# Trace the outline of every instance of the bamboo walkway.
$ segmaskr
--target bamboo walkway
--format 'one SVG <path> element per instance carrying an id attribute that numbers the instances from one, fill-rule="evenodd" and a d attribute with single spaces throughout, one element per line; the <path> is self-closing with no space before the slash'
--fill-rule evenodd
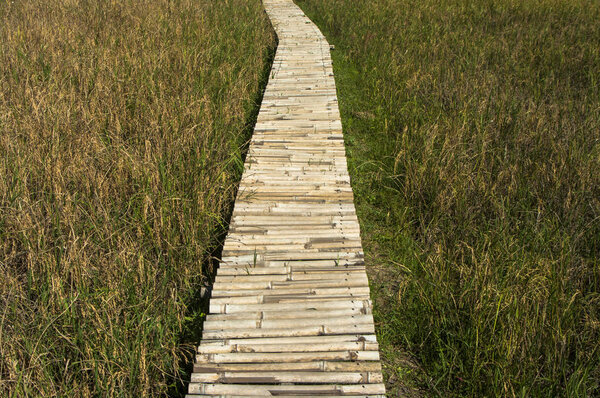
<path id="1" fill-rule="evenodd" d="M 385 389 L 383 384 L 358 224 L 347 167 L 329 45 L 319 30 L 291 0 L 264 0 L 264 6 L 278 35 L 279 44 L 251 143 L 219 269 L 213 287 L 209 314 L 204 323 L 203 336 L 189 387 L 189 396 L 249 397 L 254 396 L 329 396 L 384 397 Z"/>

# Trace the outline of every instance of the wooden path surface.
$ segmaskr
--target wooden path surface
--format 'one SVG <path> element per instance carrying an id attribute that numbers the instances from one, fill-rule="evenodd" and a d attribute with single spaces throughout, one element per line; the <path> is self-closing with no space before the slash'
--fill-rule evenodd
<path id="1" fill-rule="evenodd" d="M 278 35 L 279 44 L 251 143 L 220 265 L 213 288 L 209 314 L 206 319 L 189 390 L 189 396 L 216 396 L 239 397 L 262 396 L 329 396 L 384 397 L 385 389 L 383 384 L 358 224 L 347 167 L 329 45 L 319 30 L 291 0 L 264 0 L 264 6 Z"/>

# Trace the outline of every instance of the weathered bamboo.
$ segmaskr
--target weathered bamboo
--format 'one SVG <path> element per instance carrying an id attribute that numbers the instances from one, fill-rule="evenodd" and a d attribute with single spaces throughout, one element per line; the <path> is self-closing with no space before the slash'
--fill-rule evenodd
<path id="1" fill-rule="evenodd" d="M 217 275 L 212 287 L 209 311 L 203 326 L 203 338 L 198 348 L 196 362 L 189 387 L 189 396 L 240 397 L 272 396 L 287 397 L 310 396 L 383 397 L 385 393 L 382 377 L 359 229 L 348 172 L 329 45 L 321 33 L 291 0 L 262 0 L 279 38 L 279 44 L 251 141 Z"/>

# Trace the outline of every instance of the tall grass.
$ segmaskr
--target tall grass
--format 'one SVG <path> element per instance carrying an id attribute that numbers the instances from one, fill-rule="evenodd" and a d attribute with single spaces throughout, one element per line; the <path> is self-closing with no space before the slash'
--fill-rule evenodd
<path id="1" fill-rule="evenodd" d="M 185 341 L 185 327 L 203 315 L 190 305 L 208 272 L 210 257 L 229 211 L 242 166 L 242 148 L 248 137 L 250 120 L 274 43 L 273 32 L 258 0 L 133 0 L 117 1 L 53 0 L 0 1 L 0 395 L 10 397 L 37 396 L 159 396 L 177 392 L 185 363 L 191 361 L 194 341 Z"/>
<path id="2" fill-rule="evenodd" d="M 415 383 L 430 394 L 462 396 L 597 396 L 600 392 L 600 90 L 600 3 L 587 0 L 376 0 L 361 2 L 349 0 L 300 0 L 301 5 L 335 45 L 334 64 L 355 192 L 371 274 L 379 336 L 383 351 L 390 394 L 401 393 L 417 371 L 406 365 L 406 352 L 416 359 L 426 374 Z"/>

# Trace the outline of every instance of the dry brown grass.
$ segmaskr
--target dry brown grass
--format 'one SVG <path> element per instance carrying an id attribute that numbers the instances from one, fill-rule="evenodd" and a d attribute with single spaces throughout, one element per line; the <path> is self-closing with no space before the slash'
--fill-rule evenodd
<path id="1" fill-rule="evenodd" d="M 0 396 L 157 396 L 176 391 L 183 361 L 189 360 L 193 347 L 182 341 L 186 325 L 202 315 L 187 308 L 193 299 L 231 204 L 241 168 L 241 150 L 248 133 L 246 124 L 252 114 L 274 38 L 259 1 L 155 0 L 99 1 L 28 0 L 0 2 Z"/>

